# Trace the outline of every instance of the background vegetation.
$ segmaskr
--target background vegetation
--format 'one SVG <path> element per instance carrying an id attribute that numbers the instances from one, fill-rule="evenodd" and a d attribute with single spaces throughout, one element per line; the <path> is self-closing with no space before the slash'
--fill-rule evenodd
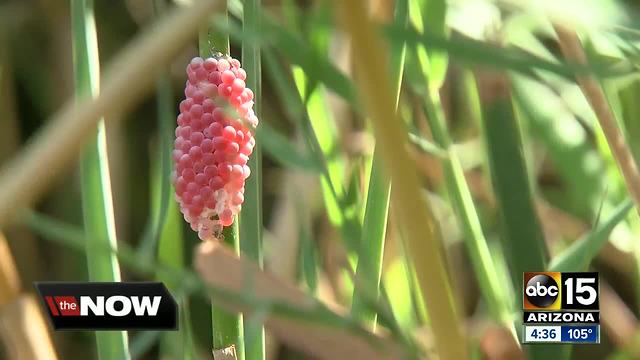
<path id="1" fill-rule="evenodd" d="M 0 0 L 0 306 L 0 358 L 209 359 L 212 351 L 234 344 L 240 359 L 352 358 L 627 359 L 640 357 L 637 317 L 640 313 L 640 217 L 640 176 L 635 165 L 640 153 L 640 97 L 638 4 L 630 1 L 406 0 L 227 0 L 140 0 L 102 1 Z M 186 77 L 184 69 L 192 57 L 228 40 L 232 56 L 241 59 L 257 101 L 256 110 L 261 121 L 235 250 L 201 243 L 179 214 L 170 181 L 173 132 Z M 118 281 L 160 280 L 166 283 L 181 305 L 180 332 L 50 332 L 33 297 L 32 281 Z M 602 342 L 599 346 L 519 346 L 522 271 L 600 271 Z"/>

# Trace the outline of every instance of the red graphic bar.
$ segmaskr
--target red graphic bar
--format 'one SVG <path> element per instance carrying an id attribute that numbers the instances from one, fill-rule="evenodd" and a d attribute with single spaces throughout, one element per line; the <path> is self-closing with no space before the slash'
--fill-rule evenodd
<path id="1" fill-rule="evenodd" d="M 76 298 L 73 296 L 54 296 L 55 303 L 59 309 L 61 316 L 80 316 L 80 308 Z"/>
<path id="2" fill-rule="evenodd" d="M 45 296 L 45 299 L 51 312 L 53 315 L 54 316 L 59 316 L 59 313 L 51 296 Z"/>

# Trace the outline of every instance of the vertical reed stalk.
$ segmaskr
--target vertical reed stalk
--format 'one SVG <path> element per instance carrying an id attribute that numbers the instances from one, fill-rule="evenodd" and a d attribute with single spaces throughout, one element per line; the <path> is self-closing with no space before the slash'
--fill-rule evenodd
<path id="1" fill-rule="evenodd" d="M 429 80 L 426 67 L 422 63 L 422 67 L 429 90 L 424 98 L 428 122 L 435 141 L 448 154 L 442 161 L 446 186 L 455 212 L 460 222 L 464 236 L 464 241 L 479 283 L 480 289 L 489 309 L 491 315 L 495 321 L 513 330 L 513 321 L 511 317 L 511 306 L 499 282 L 499 277 L 490 253 L 472 197 L 459 160 L 452 147 L 452 141 L 449 135 L 439 93 L 439 89 L 434 87 Z M 423 55 L 427 61 L 426 51 L 418 55 Z"/>
<path id="2" fill-rule="evenodd" d="M 354 64 L 359 70 L 358 82 L 360 93 L 368 111 L 385 168 L 395 186 L 392 195 L 394 206 L 397 211 L 400 225 L 406 233 L 407 251 L 411 258 L 416 271 L 418 282 L 429 312 L 436 350 L 442 359 L 466 359 L 468 352 L 466 341 L 461 330 L 441 248 L 441 234 L 432 212 L 422 196 L 418 177 L 404 145 L 409 141 L 403 122 L 398 119 L 394 111 L 394 96 L 388 74 L 380 69 L 387 69 L 389 64 L 384 56 L 385 45 L 367 14 L 365 3 L 361 0 L 345 1 L 334 1 L 341 22 L 353 42 Z"/>
<path id="3" fill-rule="evenodd" d="M 242 315 L 230 312 L 212 304 L 212 318 L 214 358 L 222 356 L 223 350 L 234 346 L 236 359 L 240 360 L 244 359 L 244 345 L 242 319 Z M 210 57 L 214 53 L 219 52 L 225 54 L 230 54 L 230 47 L 228 34 L 218 31 L 210 23 L 201 29 L 199 37 L 199 48 L 200 56 L 204 58 Z M 238 217 L 236 217 L 232 225 L 224 228 L 223 233 L 224 241 L 239 254 L 240 248 Z M 227 0 L 220 0 L 218 5 L 216 21 L 228 21 Z M 226 28 L 223 23 L 221 28 Z"/>
<path id="4" fill-rule="evenodd" d="M 152 162 L 152 202 L 151 206 L 154 218 L 152 223 L 154 227 L 151 233 L 150 248 L 155 248 L 157 243 L 157 261 L 177 271 L 184 268 L 184 250 L 185 244 L 182 229 L 182 217 L 179 212 L 175 201 L 171 201 L 175 190 L 170 181 L 172 166 L 171 158 L 172 154 L 175 123 L 175 107 L 171 81 L 169 74 L 169 68 L 165 68 L 165 73 L 159 76 L 156 83 L 156 94 L 158 118 L 158 132 L 159 136 L 157 157 Z M 163 282 L 175 297 L 179 305 L 179 331 L 162 333 L 160 347 L 160 357 L 190 360 L 195 358 L 191 336 L 191 323 L 188 310 L 188 301 L 187 296 L 179 292 L 180 284 L 172 277 L 167 275 L 162 271 L 157 271 L 156 276 L 158 280 Z M 157 18 L 161 18 L 166 14 L 166 0 L 153 0 L 154 13 Z"/>
<path id="5" fill-rule="evenodd" d="M 240 216 L 240 244 L 243 255 L 256 262 L 261 269 L 263 265 L 262 236 L 262 158 L 261 145 L 258 140 L 249 161 L 249 165 L 252 170 L 251 176 L 247 180 L 245 186 L 245 205 Z M 244 41 L 242 45 L 242 63 L 247 75 L 247 86 L 254 91 L 254 111 L 259 118 L 262 114 L 261 103 L 261 61 L 260 48 L 258 44 Z M 245 343 L 245 358 L 251 360 L 261 360 L 265 358 L 265 335 L 263 326 L 255 324 L 251 321 L 245 321 L 243 330 Z M 261 0 L 244 0 L 243 13 L 243 31 L 247 33 L 259 33 L 260 25 L 259 23 Z"/>
<path id="6" fill-rule="evenodd" d="M 624 137 L 618 127 L 614 114 L 602 88 L 595 77 L 587 75 L 577 75 L 576 79 L 584 95 L 594 112 L 606 138 L 608 144 L 626 183 L 626 186 L 636 206 L 636 210 L 640 215 L 640 173 L 631 151 L 627 145 Z M 554 26 L 562 52 L 567 60 L 579 64 L 587 64 L 587 57 L 578 37 L 574 31 L 561 25 Z"/>
<path id="7" fill-rule="evenodd" d="M 482 122 L 493 188 L 496 195 L 503 232 L 501 237 L 508 262 L 514 289 L 521 289 L 522 276 L 524 271 L 543 271 L 538 269 L 546 269 L 546 250 L 542 228 L 534 208 L 532 187 L 529 181 L 523 147 L 522 132 L 510 98 L 510 87 L 506 75 L 500 73 L 478 71 L 476 75 L 482 107 Z M 544 345 L 535 346 L 527 346 L 531 359 L 566 359 L 569 353 L 570 345 Z"/>
<path id="8" fill-rule="evenodd" d="M 356 318 L 364 321 L 366 325 L 375 329 L 377 314 L 367 306 L 367 300 L 377 300 L 379 295 L 388 212 L 391 184 L 388 174 L 384 173 L 380 150 L 377 146 L 374 151 L 364 218 L 355 277 L 355 284 L 351 310 L 352 315 Z M 395 112 L 398 106 L 403 72 L 406 47 L 404 42 L 392 42 L 391 58 L 392 91 L 395 96 Z M 409 17 L 408 0 L 395 0 L 394 23 L 407 26 Z"/>
<path id="9" fill-rule="evenodd" d="M 106 253 L 99 250 L 106 245 L 115 249 L 117 247 L 106 142 L 105 123 L 100 119 L 94 139 L 87 144 L 81 156 L 81 185 L 84 227 L 88 242 L 86 250 L 90 281 L 120 281 L 120 272 L 117 256 L 113 253 Z M 73 43 L 73 57 L 76 98 L 95 97 L 99 90 L 99 64 L 97 38 L 92 0 L 71 0 Z M 96 331 L 98 353 L 100 360 L 129 359 L 127 332 L 123 331 Z"/>

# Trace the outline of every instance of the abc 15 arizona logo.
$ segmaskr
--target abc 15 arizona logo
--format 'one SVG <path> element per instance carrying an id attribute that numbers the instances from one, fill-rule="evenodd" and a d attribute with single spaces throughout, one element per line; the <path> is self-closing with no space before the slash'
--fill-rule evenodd
<path id="1" fill-rule="evenodd" d="M 523 310 L 535 311 L 574 310 L 599 310 L 599 293 L 598 272 L 523 272 Z"/>

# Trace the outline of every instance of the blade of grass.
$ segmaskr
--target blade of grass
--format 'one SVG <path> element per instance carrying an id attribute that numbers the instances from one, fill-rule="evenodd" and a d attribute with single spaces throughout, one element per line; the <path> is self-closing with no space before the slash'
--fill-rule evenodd
<path id="1" fill-rule="evenodd" d="M 312 172 L 321 172 L 322 165 L 317 163 L 316 159 L 306 152 L 300 152 L 290 140 L 273 128 L 266 122 L 262 122 L 256 130 L 256 143 L 260 142 L 266 153 L 274 160 L 286 167 L 295 167 Z"/>
<path id="2" fill-rule="evenodd" d="M 300 119 L 299 124 L 307 149 L 307 153 L 313 156 L 314 163 L 319 165 L 321 170 L 321 182 L 325 204 L 330 221 L 338 228 L 347 247 L 351 251 L 356 251 L 354 239 L 359 239 L 360 226 L 354 214 L 347 214 L 341 207 L 344 195 L 343 180 L 343 159 L 337 154 L 334 123 L 326 108 L 324 95 L 317 92 L 321 91 L 317 86 L 313 93 L 307 95 L 306 107 L 302 100 L 306 92 L 306 78 L 303 72 L 294 70 L 294 82 L 298 89 L 290 85 L 286 73 L 278 63 L 272 51 L 265 49 L 264 56 L 267 73 L 272 83 L 282 98 L 287 115 L 292 119 Z"/>
<path id="3" fill-rule="evenodd" d="M 213 350 L 221 350 L 233 346 L 235 349 L 236 359 L 243 360 L 245 352 L 243 334 L 243 327 L 242 314 L 238 314 L 227 310 L 216 305 L 216 301 L 212 299 L 212 304 Z M 229 55 L 230 51 L 229 39 L 227 34 L 214 28 L 212 19 L 209 24 L 205 26 L 200 30 L 199 41 L 199 51 L 201 57 L 206 58 L 217 52 Z M 232 225 L 224 228 L 222 235 L 224 242 L 238 254 L 240 253 L 239 220 L 236 216 Z M 224 23 L 228 23 L 228 19 L 227 0 L 221 0 L 220 12 L 215 16 L 215 23 Z M 226 25 L 222 24 L 221 26 L 226 27 Z"/>
<path id="4" fill-rule="evenodd" d="M 298 93 L 306 108 L 310 127 L 308 129 L 312 131 L 321 152 L 317 154 L 325 159 L 326 175 L 321 177 L 321 184 L 325 205 L 331 223 L 339 228 L 345 221 L 345 215 L 340 205 L 340 200 L 344 195 L 344 160 L 336 149 L 338 146 L 337 131 L 333 117 L 327 107 L 324 86 L 317 86 L 313 89 L 310 88 L 310 80 L 306 72 L 299 67 L 294 66 L 292 70 L 295 83 Z"/>
<path id="5" fill-rule="evenodd" d="M 181 269 L 185 266 L 184 256 L 185 242 L 182 232 L 182 218 L 177 208 L 176 202 L 170 200 L 175 190 L 172 185 L 170 179 L 172 168 L 171 158 L 172 154 L 175 122 L 175 114 L 173 93 L 167 67 L 166 74 L 159 75 L 156 85 L 156 96 L 158 116 L 159 142 L 158 160 L 152 160 L 152 203 L 151 207 L 154 212 L 154 229 L 144 238 L 141 246 L 148 246 L 138 250 L 139 255 L 147 255 L 139 250 L 153 251 L 157 247 L 157 256 L 158 262 L 167 264 L 170 268 Z M 191 323 L 187 308 L 188 304 L 186 297 L 178 293 L 180 284 L 174 282 L 172 278 L 164 276 L 162 272 L 157 272 L 156 278 L 164 283 L 172 294 L 176 297 L 179 304 L 179 314 L 180 324 L 178 332 L 160 333 L 160 356 L 166 358 L 172 358 L 195 359 L 194 346 L 191 336 Z M 166 0 L 153 0 L 153 6 L 156 17 L 160 18 L 166 14 Z"/>
<path id="6" fill-rule="evenodd" d="M 442 160 L 445 177 L 445 184 L 464 235 L 464 241 L 483 296 L 488 306 L 490 314 L 496 322 L 505 326 L 513 331 L 513 322 L 511 316 L 511 306 L 501 284 L 485 237 L 482 228 L 459 158 L 454 152 L 452 141 L 449 135 L 439 93 L 446 71 L 446 67 L 434 67 L 431 63 L 431 57 L 424 46 L 420 46 L 416 49 L 418 64 L 425 78 L 427 90 L 424 95 L 426 117 L 434 139 L 438 146 L 443 149 L 446 155 Z M 412 0 L 412 11 L 420 11 L 417 7 L 418 1 Z M 417 16 L 414 18 L 419 30 L 422 25 Z"/>
<path id="7" fill-rule="evenodd" d="M 586 271 L 590 263 L 595 257 L 608 240 L 610 234 L 617 225 L 624 220 L 630 210 L 634 205 L 632 201 L 628 199 L 617 206 L 610 217 L 594 230 L 581 239 L 575 242 L 561 253 L 555 256 L 552 260 L 549 266 L 549 271 L 567 272 L 576 271 Z"/>
<path id="8" fill-rule="evenodd" d="M 534 207 L 531 187 L 525 161 L 521 130 L 510 99 L 510 89 L 506 75 L 493 72 L 483 72 L 477 71 L 476 76 L 482 107 L 482 122 L 492 183 L 499 209 L 499 214 L 503 231 L 501 238 L 508 264 L 514 289 L 521 289 L 521 279 L 524 271 L 543 271 L 535 269 L 546 269 L 547 256 L 543 232 Z M 569 354 L 570 346 L 542 345 L 540 346 L 528 346 L 529 355 L 534 359 L 565 359 Z"/>
<path id="9" fill-rule="evenodd" d="M 120 281 L 120 270 L 117 258 L 112 254 L 104 254 L 95 249 L 99 241 L 107 241 L 111 247 L 117 247 L 114 219 L 106 141 L 106 132 L 104 121 L 100 120 L 95 138 L 87 144 L 81 156 L 81 186 L 84 227 L 88 242 L 86 254 L 89 271 L 89 280 L 94 281 Z M 92 0 L 71 0 L 73 42 L 73 53 L 75 92 L 77 98 L 95 97 L 99 90 L 99 67 L 97 38 Z M 127 333 L 123 331 L 101 331 L 96 333 L 98 357 L 102 360 L 129 358 Z"/>
<path id="10" fill-rule="evenodd" d="M 523 272 L 546 268 L 546 251 L 543 232 L 533 206 L 532 192 L 525 162 L 521 131 L 510 101 L 509 86 L 504 75 L 493 73 L 476 73 L 476 75 L 483 112 L 482 121 L 493 187 L 496 194 L 504 231 L 503 239 L 515 289 L 521 288 L 520 280 Z"/>
<path id="11" fill-rule="evenodd" d="M 162 75 L 157 79 L 156 91 L 159 137 L 158 152 L 159 164 L 156 164 L 157 170 L 153 172 L 159 186 L 156 192 L 157 198 L 152 196 L 152 213 L 151 220 L 144 234 L 138 249 L 139 256 L 144 257 L 152 257 L 157 251 L 159 254 L 159 242 L 162 237 L 162 233 L 171 211 L 176 211 L 174 204 L 170 200 L 174 191 L 170 179 L 172 168 L 172 156 L 174 132 L 175 115 L 173 109 L 173 97 L 170 80 L 166 75 Z M 180 252 L 174 255 L 182 257 L 182 246 L 183 242 L 180 234 L 180 239 L 175 239 L 176 247 L 180 248 Z M 156 0 L 157 3 L 163 0 Z"/>
<path id="12" fill-rule="evenodd" d="M 411 165 L 409 156 L 404 146 L 408 141 L 403 122 L 395 116 L 391 83 L 386 73 L 379 69 L 386 69 L 389 64 L 385 58 L 384 43 L 377 34 L 374 25 L 366 15 L 367 11 L 363 1 L 343 1 L 337 0 L 332 3 L 336 6 L 341 23 L 353 42 L 354 63 L 359 70 L 358 85 L 372 123 L 385 168 L 395 185 L 392 197 L 400 224 L 406 232 L 407 247 L 414 264 L 421 289 L 429 311 L 434 337 L 435 347 L 440 357 L 448 359 L 466 359 L 468 351 L 466 341 L 461 331 L 441 249 L 441 235 L 432 213 L 422 197 L 418 196 L 420 189 L 417 174 Z"/>
<path id="13" fill-rule="evenodd" d="M 248 163 L 253 172 L 245 183 L 245 203 L 242 213 L 239 218 L 240 222 L 240 246 L 242 253 L 257 264 L 259 268 L 263 268 L 262 230 L 263 226 L 262 209 L 262 145 L 258 140 Z M 260 47 L 255 44 L 242 42 L 242 63 L 247 75 L 247 86 L 254 91 L 254 112 L 259 118 L 262 114 L 261 67 Z M 262 317 L 255 317 L 253 321 L 243 322 L 243 332 L 245 336 L 244 350 L 245 358 L 249 360 L 261 360 L 265 358 L 265 334 L 263 325 L 260 321 Z M 243 31 L 260 32 L 259 14 L 261 10 L 261 0 L 244 0 L 243 5 Z"/>
<path id="14" fill-rule="evenodd" d="M 552 61 L 544 59 L 517 48 L 505 48 L 466 37 L 460 34 L 454 38 L 448 39 L 441 35 L 428 32 L 420 33 L 417 29 L 410 27 L 404 30 L 394 25 L 385 27 L 385 32 L 392 41 L 405 40 L 408 46 L 412 47 L 418 44 L 422 44 L 434 50 L 446 51 L 449 57 L 466 64 L 483 65 L 497 69 L 503 70 L 507 69 L 527 75 L 532 75 L 535 69 L 543 70 L 569 79 L 575 74 L 592 74 L 599 77 L 609 77 L 633 74 L 632 67 L 619 68 L 602 64 L 583 64 L 570 62 Z"/>
<path id="15" fill-rule="evenodd" d="M 385 241 L 391 184 L 388 174 L 384 173 L 383 165 L 380 153 L 380 149 L 376 147 L 373 156 L 363 224 L 357 261 L 354 292 L 352 302 L 351 312 L 354 317 L 363 321 L 366 325 L 375 329 L 377 316 L 364 302 L 362 297 L 365 296 L 373 300 L 377 300 L 379 295 L 383 255 Z M 395 111 L 397 112 L 400 94 L 406 48 L 404 42 L 391 44 L 391 83 L 393 87 L 392 91 L 395 97 Z M 409 12 L 408 0 L 396 0 L 393 21 L 400 24 L 408 24 Z"/>
<path id="16" fill-rule="evenodd" d="M 321 165 L 322 175 L 322 179 L 329 179 L 330 177 L 327 165 L 329 161 L 325 156 L 319 144 L 318 139 L 309 119 L 309 114 L 306 110 L 295 88 L 286 81 L 287 77 L 284 71 L 277 63 L 272 51 L 268 49 L 264 49 L 264 56 L 267 72 L 273 84 L 283 100 L 287 114 L 294 119 L 301 118 L 300 124 L 309 154 L 313 155 L 316 163 Z M 331 201 L 335 201 L 337 205 L 335 208 L 338 212 L 336 217 L 340 220 L 338 228 L 347 248 L 350 252 L 354 252 L 358 251 L 357 244 L 353 241 L 360 238 L 361 225 L 357 218 L 358 214 L 356 212 L 350 213 L 343 209 L 345 201 L 344 197 L 339 197 L 336 190 L 332 185 L 332 181 L 326 180 L 326 188 L 327 192 L 323 195 L 332 197 Z M 405 339 L 407 334 L 403 334 L 395 319 L 387 319 L 387 324 L 393 324 L 390 330 Z M 325 112 L 318 112 L 318 116 L 328 116 Z M 383 291 L 382 296 L 387 304 L 386 294 Z M 336 152 L 332 151 L 328 156 L 334 156 Z M 379 310 L 378 313 L 379 318 L 383 315 Z M 371 300 L 369 300 L 369 307 L 371 307 Z M 349 273 L 355 270 L 349 269 Z M 326 129 L 326 123 L 323 129 Z M 348 266 L 352 266 L 349 262 Z"/>

